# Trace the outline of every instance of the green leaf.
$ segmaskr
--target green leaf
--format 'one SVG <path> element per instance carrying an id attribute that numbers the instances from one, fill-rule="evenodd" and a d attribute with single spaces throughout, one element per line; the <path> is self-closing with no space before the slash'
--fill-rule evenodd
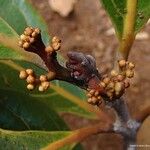
<path id="1" fill-rule="evenodd" d="M 52 108 L 47 105 L 40 100 L 38 100 L 22 92 L 13 90 L 5 89 L 0 88 L 0 127 L 4 129 L 19 130 L 48 130 L 50 131 L 55 130 L 57 131 L 62 130 L 66 130 L 68 129 L 64 122 L 62 120 L 52 109 Z"/>
<path id="2" fill-rule="evenodd" d="M 10 0 L 2 1 L 0 0 L 1 5 L 0 6 L 0 16 L 3 18 L 0 18 L 0 24 L 2 24 L 0 30 L 0 59 L 10 59 L 17 62 L 17 63 L 26 68 L 34 68 L 38 74 L 46 73 L 46 69 L 43 64 L 43 61 L 35 54 L 27 52 L 17 46 L 18 37 L 17 33 L 22 32 L 26 25 L 31 25 L 40 27 L 44 31 L 43 35 L 48 41 L 48 37 L 46 33 L 47 31 L 47 27 L 44 23 L 42 19 L 38 16 L 36 11 L 32 8 L 28 1 L 22 0 L 19 1 L 15 0 Z M 29 92 L 26 88 L 25 82 L 18 79 L 18 72 L 13 67 L 9 67 L 1 63 L 0 71 L 2 80 L 4 80 L 3 77 L 10 81 L 11 85 L 9 88 L 9 90 L 15 89 L 20 91 L 20 92 L 24 91 L 25 94 L 29 94 L 33 98 L 42 100 L 46 104 L 54 109 L 58 112 L 68 112 L 72 113 L 89 118 L 94 118 L 92 117 L 96 116 L 89 112 L 89 111 L 84 104 L 87 105 L 84 101 L 86 98 L 84 92 L 79 89 L 79 88 L 60 81 L 55 81 L 54 84 L 58 86 L 52 86 L 50 90 L 44 93 L 39 93 L 39 91 Z M 13 20 L 9 15 L 17 12 L 16 17 L 21 20 Z M 3 88 L 8 88 L 4 82 L 2 82 Z M 6 61 L 13 66 L 13 62 Z M 10 7 L 9 13 L 7 11 Z M 55 88 L 56 89 L 52 89 L 52 87 Z M 5 73 L 2 71 L 5 70 Z M 10 13 L 11 9 L 12 13 Z M 61 93 L 59 92 L 61 89 Z M 31 62 L 33 63 L 26 63 Z M 31 64 L 34 63 L 35 65 Z"/>
<path id="3" fill-rule="evenodd" d="M 124 18 L 127 12 L 126 4 L 127 0 L 119 1 L 121 0 L 101 0 L 102 3 L 106 11 L 109 15 L 114 26 L 119 39 L 122 37 L 123 30 Z M 149 18 L 150 16 L 150 10 L 149 12 L 150 6 L 150 1 L 148 0 L 138 0 L 137 13 L 137 15 L 135 27 L 135 33 L 137 33 L 145 24 Z"/>
<path id="4" fill-rule="evenodd" d="M 72 113 L 77 115 L 82 116 L 89 118 L 93 118 L 95 117 L 93 113 L 88 112 L 88 109 L 81 107 L 87 102 L 84 102 L 85 96 L 86 95 L 82 94 L 81 90 L 78 88 L 68 84 L 59 82 L 57 81 L 53 82 L 50 88 L 47 92 L 41 93 L 37 90 L 31 91 L 31 92 L 26 89 L 26 85 L 24 80 L 20 80 L 18 76 L 19 72 L 17 71 L 20 69 L 24 69 L 21 67 L 26 67 L 24 68 L 30 67 L 34 69 L 37 75 L 45 73 L 45 71 L 41 69 L 30 63 L 31 64 L 24 62 L 19 62 L 20 66 L 17 64 L 18 62 L 15 63 L 11 61 L 2 61 L 1 59 L 0 64 L 0 85 L 1 85 L 0 89 L 2 89 L 11 91 L 15 91 L 26 94 L 31 97 L 35 99 L 39 100 L 58 112 L 67 112 Z M 71 91 L 72 90 L 76 89 L 77 94 L 75 95 L 72 94 Z M 70 90 L 70 91 L 68 90 L 69 88 Z M 64 88 L 65 85 L 65 90 Z"/>
<path id="5" fill-rule="evenodd" d="M 42 18 L 38 13 L 32 6 L 29 1 L 30 0 L 0 0 L 0 17 L 4 19 L 19 35 L 24 31 L 25 27 L 29 26 L 38 27 L 42 30 L 42 37 L 46 45 L 47 42 L 48 44 L 49 39 L 47 26 Z"/>
<path id="6" fill-rule="evenodd" d="M 1 150 L 25 150 L 23 149 L 30 150 L 37 150 L 42 148 L 53 142 L 63 138 L 72 133 L 68 131 L 68 132 L 63 131 L 59 132 L 53 132 L 35 131 L 17 132 L 0 129 L 0 144 Z M 75 142 L 74 144 L 66 146 L 60 149 L 63 150 L 82 150 L 82 147 L 78 145 L 76 146 L 75 147 Z"/>

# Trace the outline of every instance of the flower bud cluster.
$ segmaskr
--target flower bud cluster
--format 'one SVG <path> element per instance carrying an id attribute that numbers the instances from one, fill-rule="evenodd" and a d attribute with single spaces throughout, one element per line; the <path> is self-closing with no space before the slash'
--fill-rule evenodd
<path id="1" fill-rule="evenodd" d="M 35 74 L 32 69 L 28 69 L 20 71 L 19 78 L 21 79 L 25 79 L 27 83 L 27 89 L 30 90 L 34 90 L 37 85 L 38 85 L 38 90 L 41 92 L 45 91 L 49 88 L 50 84 L 48 81 L 48 80 L 46 75 L 42 75 L 38 78 L 40 79 L 37 79 Z"/>
<path id="2" fill-rule="evenodd" d="M 45 48 L 45 51 L 50 54 L 52 54 L 54 51 L 58 51 L 60 49 L 61 45 L 61 40 L 56 36 L 55 35 L 52 39 L 51 44 Z"/>
<path id="3" fill-rule="evenodd" d="M 109 98 L 110 100 L 114 100 L 113 99 L 121 97 L 124 93 L 126 88 L 127 88 L 131 85 L 130 84 L 128 79 L 133 77 L 134 75 L 134 70 L 133 70 L 135 66 L 133 63 L 125 61 L 126 60 L 119 60 L 118 62 L 119 70 L 121 71 L 112 70 L 111 73 L 110 77 L 106 76 L 107 77 L 103 77 L 102 81 L 100 82 L 100 86 L 101 86 L 105 89 L 106 93 L 106 94 Z"/>
<path id="4" fill-rule="evenodd" d="M 118 61 L 119 71 L 113 70 L 111 71 L 110 76 L 106 75 L 103 76 L 99 84 L 99 85 L 101 88 L 101 90 L 89 89 L 87 89 L 88 93 L 87 92 L 88 101 L 87 99 L 88 103 L 89 103 L 93 105 L 99 105 L 104 101 L 104 97 L 108 99 L 106 100 L 114 100 L 120 97 L 124 94 L 126 87 L 127 89 L 130 85 L 129 80 L 130 77 L 131 79 L 134 75 L 134 70 L 133 70 L 135 66 L 133 63 L 125 61 L 126 60 L 120 60 Z"/>
<path id="5" fill-rule="evenodd" d="M 40 29 L 39 28 L 27 27 L 22 35 L 20 35 L 20 37 L 19 46 L 25 49 L 28 49 L 32 43 L 34 43 L 37 37 L 40 33 Z"/>
<path id="6" fill-rule="evenodd" d="M 88 101 L 87 99 L 88 103 L 92 104 L 93 105 L 100 105 L 102 102 L 102 97 L 100 96 L 100 92 L 97 90 L 91 89 L 86 90 L 89 92 L 87 93 Z"/>

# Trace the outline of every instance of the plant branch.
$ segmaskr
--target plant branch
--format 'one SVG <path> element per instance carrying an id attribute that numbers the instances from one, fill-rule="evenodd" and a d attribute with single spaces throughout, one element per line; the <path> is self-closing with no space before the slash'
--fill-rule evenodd
<path id="1" fill-rule="evenodd" d="M 135 29 L 135 23 L 137 8 L 136 10 L 137 6 L 137 0 L 127 0 L 127 12 L 125 16 L 124 21 L 123 34 L 120 42 L 119 49 L 120 53 L 121 53 L 123 58 L 126 60 L 128 59 L 128 55 L 132 45 L 135 38 L 134 27 Z"/>
<path id="2" fill-rule="evenodd" d="M 98 124 L 87 126 L 89 127 L 86 127 L 73 131 L 72 132 L 70 135 L 62 139 L 48 145 L 47 147 L 43 148 L 43 150 L 57 150 L 62 147 L 69 144 L 76 143 L 80 142 L 86 138 L 94 134 L 103 133 L 108 133 L 113 132 L 112 128 L 112 124 L 106 123 L 98 123 Z"/>

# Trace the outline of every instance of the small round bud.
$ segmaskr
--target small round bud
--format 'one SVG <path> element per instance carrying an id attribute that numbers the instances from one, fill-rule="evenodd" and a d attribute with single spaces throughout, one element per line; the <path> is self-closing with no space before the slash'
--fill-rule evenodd
<path id="1" fill-rule="evenodd" d="M 106 93 L 109 98 L 112 99 L 113 95 L 113 93 L 109 91 Z"/>
<path id="2" fill-rule="evenodd" d="M 111 71 L 111 76 L 115 77 L 116 76 L 119 74 L 114 70 Z"/>
<path id="3" fill-rule="evenodd" d="M 108 86 L 107 84 L 107 89 L 113 89 L 115 85 L 114 82 L 109 82 Z"/>
<path id="4" fill-rule="evenodd" d="M 129 69 L 126 70 L 126 75 L 128 78 L 132 78 L 134 75 L 134 71 L 133 71 Z"/>
<path id="5" fill-rule="evenodd" d="M 33 90 L 34 89 L 34 85 L 32 84 L 28 84 L 27 87 L 28 90 Z"/>
<path id="6" fill-rule="evenodd" d="M 26 69 L 26 73 L 29 75 L 33 75 L 33 70 L 31 69 Z"/>
<path id="7" fill-rule="evenodd" d="M 29 75 L 26 80 L 28 84 L 29 83 L 34 83 L 35 82 L 35 78 L 31 75 Z"/>
<path id="8" fill-rule="evenodd" d="M 55 72 L 51 71 L 49 71 L 47 75 L 48 80 L 53 80 L 55 78 L 56 74 Z"/>
<path id="9" fill-rule="evenodd" d="M 100 86 L 105 87 L 106 87 L 106 84 L 104 82 L 100 82 Z"/>
<path id="10" fill-rule="evenodd" d="M 97 99 L 100 100 L 103 98 L 100 96 L 98 96 Z"/>
<path id="11" fill-rule="evenodd" d="M 99 91 L 95 91 L 94 96 L 98 96 L 99 95 Z"/>
<path id="12" fill-rule="evenodd" d="M 52 39 L 52 43 L 56 43 L 54 42 L 59 43 L 62 41 L 56 36 L 55 35 Z"/>
<path id="13" fill-rule="evenodd" d="M 61 44 L 57 42 L 53 42 L 55 43 L 52 43 L 52 46 L 55 51 L 59 50 L 61 46 Z"/>
<path id="14" fill-rule="evenodd" d="M 47 81 L 47 76 L 45 75 L 41 75 L 40 78 L 41 83 L 42 82 Z"/>
<path id="15" fill-rule="evenodd" d="M 49 88 L 50 84 L 48 81 L 44 81 L 46 82 L 42 82 L 41 85 L 42 87 L 43 85 L 44 90 L 47 90 Z"/>
<path id="16" fill-rule="evenodd" d="M 128 65 L 129 69 L 131 69 L 135 68 L 135 66 L 131 61 Z"/>
<path id="17" fill-rule="evenodd" d="M 38 34 L 34 31 L 32 34 L 32 37 L 36 37 L 37 35 Z"/>
<path id="18" fill-rule="evenodd" d="M 87 102 L 88 100 L 88 103 L 90 103 L 92 102 L 92 98 L 88 98 Z"/>
<path id="19" fill-rule="evenodd" d="M 92 95 L 95 93 L 95 90 L 93 89 L 88 92 Z"/>
<path id="20" fill-rule="evenodd" d="M 115 85 L 115 91 L 116 95 L 120 95 L 123 90 L 124 90 L 124 86 L 123 86 L 122 82 L 116 82 Z"/>
<path id="21" fill-rule="evenodd" d="M 24 32 L 25 35 L 30 36 L 32 34 L 33 30 L 29 27 L 27 27 Z"/>
<path id="22" fill-rule="evenodd" d="M 19 78 L 22 79 L 26 79 L 28 75 L 25 70 L 21 70 L 23 71 L 20 71 Z"/>
<path id="23" fill-rule="evenodd" d="M 30 44 L 27 42 L 26 41 L 23 45 L 23 48 L 26 48 L 24 49 L 29 48 Z"/>
<path id="24" fill-rule="evenodd" d="M 103 81 L 106 85 L 107 84 L 110 82 L 110 78 L 108 77 L 107 77 L 103 79 Z"/>
<path id="25" fill-rule="evenodd" d="M 23 47 L 23 42 L 21 41 L 18 42 L 19 47 Z"/>
<path id="26" fill-rule="evenodd" d="M 125 76 L 119 74 L 117 77 L 118 82 L 119 81 L 123 81 L 125 78 Z"/>
<path id="27" fill-rule="evenodd" d="M 89 93 L 88 92 L 87 97 L 91 98 L 93 96 Z"/>
<path id="28" fill-rule="evenodd" d="M 96 97 L 92 97 L 92 103 L 95 104 L 97 102 L 97 98 Z"/>
<path id="29" fill-rule="evenodd" d="M 45 49 L 46 52 L 48 53 L 52 53 L 54 50 L 51 46 L 47 46 Z"/>
<path id="30" fill-rule="evenodd" d="M 40 29 L 39 28 L 35 28 L 34 32 L 35 31 L 38 35 L 40 33 Z"/>
<path id="31" fill-rule="evenodd" d="M 20 34 L 20 39 L 24 41 L 26 40 L 26 35 L 22 34 L 21 36 Z"/>
<path id="32" fill-rule="evenodd" d="M 125 60 L 121 60 L 119 61 L 118 62 L 120 67 L 125 67 L 126 65 L 126 61 Z"/>
<path id="33" fill-rule="evenodd" d="M 41 84 L 38 88 L 39 91 L 42 92 L 45 90 L 43 86 Z"/>

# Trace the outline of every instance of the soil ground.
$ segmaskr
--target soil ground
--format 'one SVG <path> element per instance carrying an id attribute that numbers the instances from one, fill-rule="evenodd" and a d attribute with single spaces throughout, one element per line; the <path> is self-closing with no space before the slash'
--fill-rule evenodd
<path id="1" fill-rule="evenodd" d="M 99 0 L 80 0 L 75 4 L 74 11 L 66 18 L 61 17 L 60 15 L 52 11 L 48 4 L 47 0 L 32 0 L 32 2 L 45 19 L 48 25 L 49 29 L 49 34 L 53 36 L 53 35 L 57 35 L 61 38 L 63 42 L 61 52 L 65 58 L 68 50 L 72 50 L 81 51 L 92 55 L 96 58 L 97 66 L 101 72 L 105 72 L 109 71 L 112 67 L 115 56 L 115 52 L 118 46 L 118 42 L 113 32 L 113 28 L 111 23 L 105 11 L 100 4 Z M 150 104 L 150 43 L 149 45 L 150 37 L 150 23 L 143 30 L 149 37 L 137 40 L 136 40 L 133 46 L 129 59 L 136 64 L 136 70 L 135 77 L 132 84 L 131 88 L 127 91 L 126 98 L 131 114 L 133 115 L 141 109 L 145 107 Z M 122 150 L 123 141 L 121 137 L 117 135 L 99 134 L 101 135 L 95 135 L 85 140 L 82 144 L 85 150 Z M 150 144 L 150 133 L 149 129 L 150 123 L 150 117 L 144 123 L 144 124 L 138 135 L 138 144 Z M 90 123 L 90 121 L 81 118 L 77 118 L 73 116 L 67 115 L 63 115 L 64 119 L 68 122 L 71 128 L 74 129 Z M 143 150 L 148 148 L 142 148 Z"/>

